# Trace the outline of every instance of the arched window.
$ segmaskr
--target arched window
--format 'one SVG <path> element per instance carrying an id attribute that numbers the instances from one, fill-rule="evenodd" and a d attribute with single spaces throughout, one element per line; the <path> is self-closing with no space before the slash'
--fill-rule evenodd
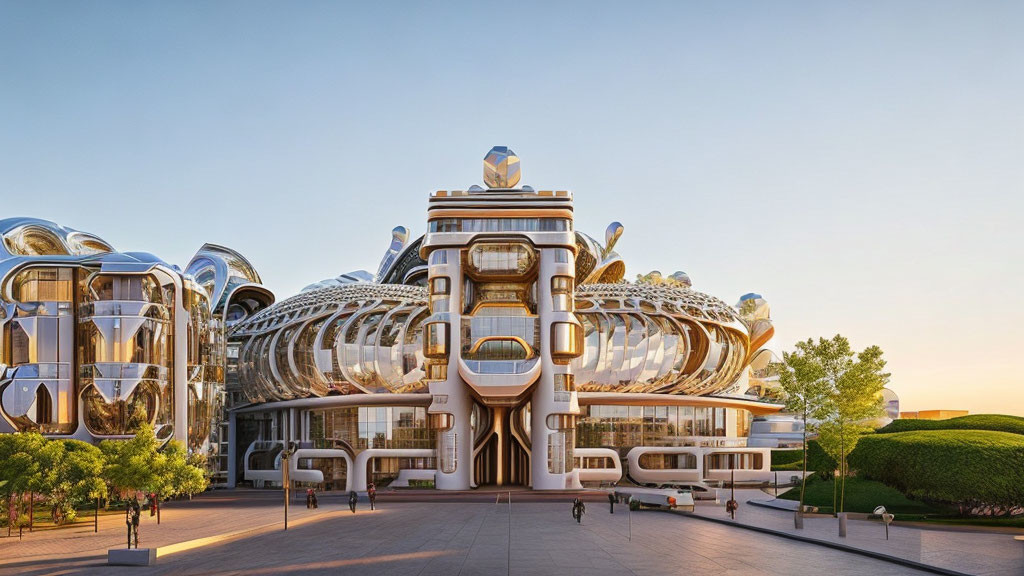
<path id="1" fill-rule="evenodd" d="M 40 384 L 36 392 L 36 423 L 40 425 L 45 425 L 52 424 L 52 399 L 50 393 L 44 385 Z"/>

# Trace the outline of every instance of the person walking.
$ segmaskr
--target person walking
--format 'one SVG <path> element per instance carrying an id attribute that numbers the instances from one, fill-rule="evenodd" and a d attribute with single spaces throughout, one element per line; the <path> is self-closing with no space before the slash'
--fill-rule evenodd
<path id="1" fill-rule="evenodd" d="M 358 494 L 354 491 L 350 491 L 349 498 L 349 505 L 352 513 L 356 513 L 356 506 L 358 498 Z"/>
<path id="2" fill-rule="evenodd" d="M 311 489 L 311 494 L 312 506 L 313 510 L 318 508 L 318 499 L 314 490 Z"/>
<path id="3" fill-rule="evenodd" d="M 138 548 L 138 530 L 140 522 L 141 513 L 141 509 L 137 498 L 133 498 L 126 506 L 126 523 L 128 531 L 128 548 L 132 548 L 132 540 L 134 535 L 135 548 Z"/>
<path id="4" fill-rule="evenodd" d="M 306 492 L 306 503 L 307 509 L 311 509 L 313 507 L 312 504 L 312 496 L 313 492 L 312 488 L 308 488 Z"/>
<path id="5" fill-rule="evenodd" d="M 616 500 L 615 493 L 613 492 L 609 492 L 608 496 L 610 505 L 610 513 L 614 515 L 614 507 Z"/>
<path id="6" fill-rule="evenodd" d="M 582 500 L 578 497 L 576 497 L 573 502 L 572 513 L 578 524 L 581 523 L 581 519 L 583 514 L 585 514 L 585 505 Z"/>
<path id="7" fill-rule="evenodd" d="M 371 510 L 375 510 L 375 500 L 377 492 L 375 484 L 371 482 L 368 487 L 368 496 L 371 508 Z"/>

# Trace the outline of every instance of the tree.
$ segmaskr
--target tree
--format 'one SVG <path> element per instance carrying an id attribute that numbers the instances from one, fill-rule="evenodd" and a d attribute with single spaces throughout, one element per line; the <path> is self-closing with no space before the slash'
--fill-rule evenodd
<path id="1" fill-rule="evenodd" d="M 13 525 L 23 525 L 22 520 L 29 520 L 20 507 L 25 493 L 37 490 L 40 486 L 41 478 L 39 454 L 46 441 L 41 434 L 30 432 L 23 433 L 0 434 L 0 460 L 3 464 L 0 468 L 0 492 L 7 502 L 8 518 L 8 534 Z"/>
<path id="2" fill-rule="evenodd" d="M 192 462 L 202 462 L 187 454 L 185 447 L 179 442 L 171 441 L 163 451 L 164 458 L 161 466 L 157 471 L 159 489 L 153 491 L 165 497 L 172 497 L 185 494 L 189 496 L 207 489 L 207 479 L 202 468 Z"/>
<path id="3" fill-rule="evenodd" d="M 159 445 L 151 425 L 143 423 L 132 438 L 127 440 L 105 440 L 100 443 L 100 449 L 104 457 L 103 478 L 111 491 L 121 496 L 131 493 L 147 491 L 157 483 L 156 470 L 161 466 L 163 457 L 159 452 Z"/>
<path id="4" fill-rule="evenodd" d="M 828 340 L 820 338 L 818 342 L 810 346 L 811 354 L 819 366 L 828 390 L 826 401 L 819 413 L 819 442 L 824 450 L 838 462 L 840 481 L 838 507 L 833 508 L 838 512 L 843 512 L 845 500 L 845 479 L 848 474 L 847 458 L 856 446 L 861 435 L 871 429 L 863 423 L 882 414 L 882 389 L 888 381 L 889 374 L 884 372 L 885 363 L 882 350 L 876 346 L 871 346 L 858 353 L 854 352 L 848 340 L 839 334 Z"/>
<path id="5" fill-rule="evenodd" d="M 101 497 L 105 491 L 105 485 L 101 477 L 103 466 L 103 455 L 99 448 L 90 444 L 75 440 L 53 440 L 46 443 L 40 451 L 41 478 L 40 491 L 46 495 L 48 503 L 51 507 L 51 516 L 55 524 L 62 524 L 67 521 L 73 521 L 76 513 L 75 506 L 83 502 Z"/>
<path id="6" fill-rule="evenodd" d="M 783 362 L 772 365 L 779 372 L 779 385 L 784 397 L 785 410 L 800 416 L 803 423 L 803 453 L 802 480 L 798 510 L 803 511 L 805 498 L 808 454 L 808 434 L 813 430 L 815 421 L 822 416 L 829 396 L 829 388 L 824 369 L 816 354 L 817 349 L 813 341 L 809 339 L 804 342 L 797 342 L 795 351 L 791 353 L 783 352 Z"/>
<path id="7" fill-rule="evenodd" d="M 195 459 L 189 456 L 183 444 L 177 441 L 170 441 L 161 449 L 152 427 L 143 423 L 132 439 L 121 441 L 103 441 L 100 446 L 106 458 L 103 475 L 111 490 L 122 494 L 136 492 L 153 493 L 158 500 L 183 494 L 191 495 L 205 490 L 207 481 L 202 468 L 194 465 Z"/>

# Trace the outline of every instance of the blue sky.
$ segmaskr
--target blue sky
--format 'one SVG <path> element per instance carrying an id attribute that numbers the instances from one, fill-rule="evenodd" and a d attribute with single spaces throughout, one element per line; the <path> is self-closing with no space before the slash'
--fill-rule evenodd
<path id="1" fill-rule="evenodd" d="M 1024 4 L 1007 2 L 588 2 L 550 7 L 546 3 L 388 4 L 213 2 L 1 2 L 0 7 L 0 216 L 32 215 L 96 233 L 122 250 L 145 250 L 183 266 L 205 240 L 230 246 L 248 256 L 280 299 L 317 280 L 357 268 L 375 269 L 397 223 L 423 233 L 428 192 L 480 183 L 482 155 L 494 144 L 509 145 L 522 157 L 523 184 L 575 191 L 577 227 L 599 237 L 612 219 L 626 226 L 617 250 L 627 259 L 629 273 L 687 271 L 698 288 L 732 303 L 744 292 L 758 291 L 772 303 L 778 350 L 806 337 L 844 333 L 858 346 L 882 345 L 905 409 L 954 408 L 1024 414 L 1024 391 L 1016 358 L 1024 343 L 1024 307 L 1014 304 L 1024 286 L 1019 220 L 1024 210 Z"/>

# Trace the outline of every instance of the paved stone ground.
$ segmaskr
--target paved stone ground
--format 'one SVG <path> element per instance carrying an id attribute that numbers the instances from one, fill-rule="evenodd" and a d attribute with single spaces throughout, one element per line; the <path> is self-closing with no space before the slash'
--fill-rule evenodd
<path id="1" fill-rule="evenodd" d="M 113 524 L 105 528 L 110 534 L 75 534 L 57 539 L 49 534 L 33 534 L 42 542 L 19 548 L 16 541 L 0 543 L 0 573 L 35 574 L 294 574 L 455 575 L 500 574 L 673 575 L 681 573 L 703 575 L 874 575 L 921 574 L 896 565 L 817 546 L 656 511 L 632 514 L 632 542 L 629 538 L 629 516 L 621 505 L 613 516 L 601 502 L 591 502 L 581 526 L 571 520 L 569 501 L 518 501 L 514 494 L 511 515 L 511 550 L 508 502 L 413 502 L 381 500 L 381 509 L 371 513 L 361 504 L 360 513 L 339 512 L 344 503 L 327 497 L 316 517 L 286 532 L 274 531 L 163 557 L 155 568 L 122 568 L 104 566 L 105 539 L 121 533 Z M 161 529 L 178 523 L 178 537 L 196 538 L 213 531 L 233 530 L 279 517 L 278 499 L 259 494 L 224 493 L 178 505 L 177 519 L 169 514 Z M 152 533 L 150 545 L 168 536 Z M 217 513 L 230 506 L 231 514 Z M 296 514 L 308 512 L 301 506 Z"/>
<path id="2" fill-rule="evenodd" d="M 282 494 L 278 491 L 218 491 L 203 494 L 193 500 L 167 503 L 162 509 L 160 526 L 145 510 L 140 524 L 140 547 L 155 547 L 282 521 Z M 0 574 L 45 574 L 59 567 L 75 566 L 105 561 L 107 548 L 125 547 L 127 536 L 123 513 L 99 517 L 100 532 L 94 533 L 92 520 L 65 528 L 26 533 L 20 542 L 15 531 L 11 538 L 6 538 L 6 530 L 0 532 Z M 331 505 L 309 512 L 300 500 L 293 500 L 291 518 L 296 520 L 332 510 Z"/>
<path id="3" fill-rule="evenodd" d="M 749 500 L 771 499 L 758 490 L 737 490 L 736 500 L 742 504 L 735 521 L 742 523 L 861 548 L 965 573 L 983 576 L 1019 576 L 1024 573 L 1024 543 L 1013 540 L 1013 534 L 992 532 L 975 532 L 953 529 L 931 529 L 894 525 L 890 526 L 888 542 L 883 527 L 878 521 L 848 519 L 847 538 L 838 537 L 838 520 L 830 517 L 807 517 L 804 530 L 795 530 L 793 520 L 793 512 L 772 509 L 746 504 Z M 728 518 L 723 505 L 728 496 L 723 496 L 719 505 L 706 501 L 699 502 L 695 512 L 699 515 L 723 519 Z"/>

